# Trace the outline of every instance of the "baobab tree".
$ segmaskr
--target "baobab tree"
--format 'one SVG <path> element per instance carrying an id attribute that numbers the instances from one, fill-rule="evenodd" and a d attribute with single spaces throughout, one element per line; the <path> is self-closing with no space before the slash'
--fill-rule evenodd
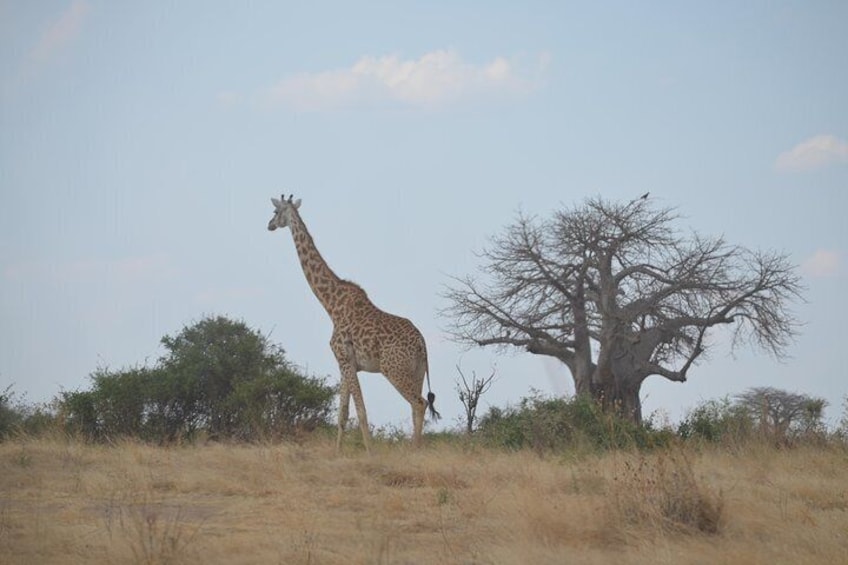
<path id="1" fill-rule="evenodd" d="M 671 208 L 657 208 L 646 195 L 624 204 L 594 197 L 575 207 L 558 211 L 546 220 L 521 214 L 480 253 L 483 263 L 477 276 L 455 277 L 444 293 L 449 305 L 442 311 L 454 340 L 468 345 L 521 350 L 558 359 L 570 369 L 577 395 L 588 395 L 634 421 L 641 422 L 640 388 L 645 379 L 654 374 L 675 382 L 685 382 L 690 369 L 711 347 L 709 332 L 720 325 L 729 329 L 732 348 L 751 343 L 781 358 L 796 332 L 797 323 L 788 306 L 801 296 L 800 278 L 785 254 L 752 250 L 729 244 L 721 237 L 707 237 L 675 228 L 680 216 Z"/>

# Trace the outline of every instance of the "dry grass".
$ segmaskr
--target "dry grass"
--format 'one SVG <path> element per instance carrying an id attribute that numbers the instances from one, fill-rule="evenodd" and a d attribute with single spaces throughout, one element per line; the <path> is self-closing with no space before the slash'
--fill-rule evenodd
<path id="1" fill-rule="evenodd" d="M 632 525 L 648 532 L 654 531 L 717 534 L 724 522 L 724 495 L 706 486 L 697 478 L 689 455 L 680 448 L 653 454 L 649 456 L 641 454 L 625 458 L 613 480 L 609 493 L 610 499 L 610 530 L 626 533 Z"/>
<path id="2" fill-rule="evenodd" d="M 848 563 L 848 457 L 844 451 L 820 449 L 679 450 L 642 454 L 621 452 L 577 458 L 541 458 L 529 452 L 511 453 L 439 445 L 416 451 L 405 445 L 378 446 L 371 457 L 353 449 L 338 457 L 331 443 L 317 442 L 305 445 L 244 446 L 218 445 L 160 448 L 131 443 L 108 448 L 54 440 L 17 440 L 0 446 L 0 561 L 14 563 L 474 563 Z"/>

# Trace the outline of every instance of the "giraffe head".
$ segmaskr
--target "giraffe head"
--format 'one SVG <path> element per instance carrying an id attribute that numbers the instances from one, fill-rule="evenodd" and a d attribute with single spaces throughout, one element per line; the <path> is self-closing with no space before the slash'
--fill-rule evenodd
<path id="1" fill-rule="evenodd" d="M 268 230 L 272 231 L 278 228 L 284 228 L 290 225 L 291 221 L 291 217 L 295 210 L 299 208 L 301 203 L 300 198 L 292 202 L 292 195 L 286 200 L 282 194 L 281 199 L 271 198 L 272 203 L 275 207 L 275 211 L 274 215 L 268 224 Z"/>

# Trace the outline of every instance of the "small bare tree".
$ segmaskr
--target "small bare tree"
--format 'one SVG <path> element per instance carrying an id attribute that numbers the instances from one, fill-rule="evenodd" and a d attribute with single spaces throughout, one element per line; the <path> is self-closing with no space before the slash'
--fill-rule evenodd
<path id="1" fill-rule="evenodd" d="M 791 433 L 809 433 L 821 429 L 824 409 L 827 405 L 826 400 L 799 393 L 793 393 L 772 387 L 754 387 L 737 396 L 736 401 L 760 427 L 761 431 L 769 436 L 782 441 L 788 439 Z"/>
<path id="2" fill-rule="evenodd" d="M 456 381 L 456 388 L 459 398 L 465 409 L 465 413 L 466 433 L 470 435 L 474 432 L 474 427 L 477 417 L 476 413 L 479 401 L 482 395 L 489 390 L 495 378 L 495 368 L 487 378 L 478 378 L 475 371 L 472 371 L 472 378 L 470 383 L 466 378 L 459 365 L 455 365 L 461 378 Z"/>
<path id="3" fill-rule="evenodd" d="M 647 196 L 623 204 L 594 198 L 577 207 L 556 212 L 548 221 L 522 215 L 483 251 L 482 277 L 456 278 L 444 295 L 450 304 L 443 310 L 454 338 L 461 343 L 505 349 L 515 348 L 556 358 L 570 369 L 577 395 L 587 395 L 636 422 L 641 422 L 640 387 L 646 378 L 655 374 L 674 382 L 685 382 L 690 368 L 709 349 L 708 330 L 717 326 L 730 326 L 734 346 L 750 342 L 780 357 L 795 333 L 797 323 L 788 309 L 790 301 L 801 296 L 800 278 L 785 254 L 755 251 L 726 243 L 723 238 L 680 232 L 673 226 L 678 217 L 671 208 L 655 209 Z"/>

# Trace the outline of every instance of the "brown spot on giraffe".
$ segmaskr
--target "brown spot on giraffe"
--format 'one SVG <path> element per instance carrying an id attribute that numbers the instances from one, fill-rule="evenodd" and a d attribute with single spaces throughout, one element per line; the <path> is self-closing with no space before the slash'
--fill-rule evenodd
<path id="1" fill-rule="evenodd" d="M 366 449 L 370 451 L 370 434 L 364 402 L 357 375 L 358 371 L 382 373 L 401 395 L 411 405 L 413 414 L 413 442 L 418 446 L 421 442 L 425 412 L 428 407 L 433 418 L 440 417 L 434 407 L 435 396 L 429 389 L 429 372 L 425 340 L 418 329 L 407 319 L 384 312 L 372 303 L 363 289 L 354 283 L 339 278 L 326 263 L 318 251 L 298 211 L 300 200 L 294 201 L 290 198 L 278 200 L 272 197 L 275 213 L 268 225 L 269 231 L 289 226 L 304 274 L 313 292 L 328 313 L 334 325 L 330 346 L 339 365 L 341 376 L 337 446 L 340 450 L 344 428 L 348 419 L 350 398 L 353 398 Z M 425 375 L 428 383 L 428 399 L 421 396 Z"/>

